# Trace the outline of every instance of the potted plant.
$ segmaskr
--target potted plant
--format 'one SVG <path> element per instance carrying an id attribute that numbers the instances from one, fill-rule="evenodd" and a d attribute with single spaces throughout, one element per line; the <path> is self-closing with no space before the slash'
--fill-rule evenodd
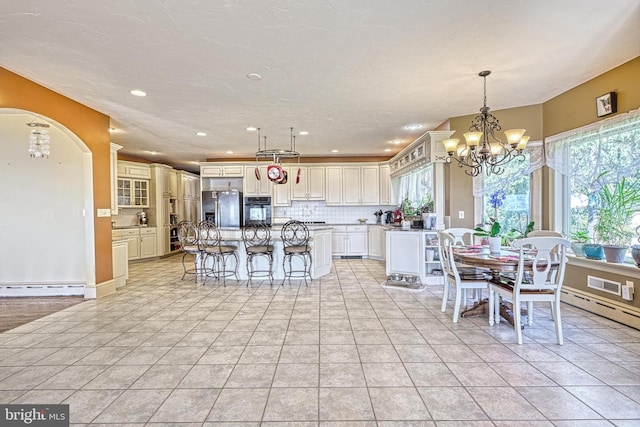
<path id="1" fill-rule="evenodd" d="M 634 260 L 637 266 L 640 267 L 640 245 L 632 245 L 631 249 L 631 253 Z M 638 235 L 638 242 L 640 242 L 640 227 L 639 225 L 636 229 L 636 235 Z"/>
<path id="2" fill-rule="evenodd" d="M 474 236 L 487 237 L 489 242 L 490 253 L 495 254 L 500 252 L 500 247 L 502 242 L 501 231 L 502 231 L 501 226 L 499 222 L 492 219 L 488 225 L 491 225 L 487 231 L 481 227 L 474 228 L 475 231 Z"/>
<path id="3" fill-rule="evenodd" d="M 574 253 L 577 257 L 586 257 L 583 248 L 584 244 L 591 240 L 587 230 L 582 229 L 576 231 L 572 233 L 571 238 L 572 236 L 571 248 Z"/>
<path id="4" fill-rule="evenodd" d="M 623 177 L 616 182 L 604 185 L 598 193 L 598 218 L 594 228 L 595 234 L 603 244 L 606 260 L 613 263 L 623 263 L 631 240 L 634 235 L 634 230 L 631 226 L 634 215 L 640 210 L 640 179 L 628 179 Z"/>

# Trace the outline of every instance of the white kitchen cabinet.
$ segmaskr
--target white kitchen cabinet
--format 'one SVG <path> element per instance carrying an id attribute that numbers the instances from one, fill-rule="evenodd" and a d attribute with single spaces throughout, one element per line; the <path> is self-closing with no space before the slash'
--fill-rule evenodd
<path id="1" fill-rule="evenodd" d="M 117 161 L 117 173 L 118 177 L 126 177 L 131 178 L 144 179 L 148 180 L 151 176 L 150 169 L 149 165 L 141 163 L 125 161 Z"/>
<path id="2" fill-rule="evenodd" d="M 238 165 L 205 165 L 201 166 L 201 177 L 243 177 L 244 173 L 244 166 L 240 164 Z"/>
<path id="3" fill-rule="evenodd" d="M 128 278 L 128 247 L 127 242 L 119 240 L 112 240 L 112 266 L 113 278 L 116 289 L 126 285 L 126 281 Z"/>
<path id="4" fill-rule="evenodd" d="M 379 205 L 379 168 L 377 164 L 370 166 L 343 166 L 343 205 Z"/>
<path id="5" fill-rule="evenodd" d="M 176 171 L 172 169 L 168 171 L 169 179 L 169 197 L 175 199 L 177 196 L 178 192 L 177 187 L 178 189 L 177 180 L 177 171 Z"/>
<path id="6" fill-rule="evenodd" d="M 325 169 L 325 201 L 327 206 L 339 206 L 343 204 L 343 166 L 327 166 Z"/>
<path id="7" fill-rule="evenodd" d="M 289 179 L 292 183 L 292 191 L 291 200 L 325 200 L 325 167 L 321 166 L 303 167 L 292 167 Z M 296 181 L 298 170 L 300 170 L 300 179 L 297 184 Z"/>
<path id="8" fill-rule="evenodd" d="M 267 165 L 254 165 L 250 166 L 245 166 L 245 170 L 243 184 L 244 196 L 267 196 L 271 195 L 271 183 L 267 177 Z M 258 180 L 256 176 L 256 169 L 257 167 L 261 178 Z"/>
<path id="9" fill-rule="evenodd" d="M 339 256 L 367 256 L 368 252 L 368 233 L 366 225 L 358 225 L 354 226 L 335 226 L 332 235 L 332 254 L 334 257 Z"/>
<path id="10" fill-rule="evenodd" d="M 382 205 L 397 205 L 396 194 L 392 180 L 390 176 L 390 165 L 381 165 L 379 171 L 380 175 L 379 194 L 379 203 Z"/>
<path id="11" fill-rule="evenodd" d="M 124 178 L 117 178 L 117 190 L 118 206 L 121 208 L 131 207 L 144 208 L 149 206 L 149 181 L 147 180 Z"/>
<path id="12" fill-rule="evenodd" d="M 140 229 L 140 258 L 142 259 L 151 257 L 155 257 L 157 254 L 157 237 L 156 228 Z"/>
<path id="13" fill-rule="evenodd" d="M 384 260 L 386 256 L 386 252 L 385 231 L 384 227 L 380 225 L 369 225 L 368 228 L 368 255 L 370 259 Z"/>
<path id="14" fill-rule="evenodd" d="M 155 227 L 141 228 L 122 229 L 112 230 L 112 239 L 115 241 L 127 241 L 128 260 L 134 260 L 158 256 L 156 248 L 157 244 L 157 232 Z"/>
<path id="15" fill-rule="evenodd" d="M 118 215 L 118 170 L 117 151 L 124 148 L 118 144 L 110 143 L 110 176 L 111 198 L 110 209 L 111 207 L 111 215 Z"/>
<path id="16" fill-rule="evenodd" d="M 282 169 L 287 172 L 288 176 L 287 183 L 283 184 L 273 184 L 272 201 L 273 206 L 291 206 L 291 184 L 292 178 L 291 169 L 287 167 Z M 295 178 L 292 179 L 295 181 Z"/>

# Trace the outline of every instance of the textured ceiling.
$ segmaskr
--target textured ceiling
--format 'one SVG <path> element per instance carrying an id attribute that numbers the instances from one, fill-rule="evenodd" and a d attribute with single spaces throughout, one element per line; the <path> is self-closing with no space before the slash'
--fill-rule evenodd
<path id="1" fill-rule="evenodd" d="M 261 127 L 270 148 L 289 148 L 289 127 L 310 132 L 307 136 L 297 136 L 297 147 L 303 156 L 354 155 L 391 155 L 416 138 L 451 117 L 476 113 L 482 104 L 482 81 L 476 74 L 485 68 L 494 71 L 488 79 L 488 103 L 493 110 L 540 103 L 640 55 L 640 3 L 636 0 L 397 0 L 241 0 L 237 1 L 211 0 L 24 0 L 0 2 L 0 65 L 112 117 L 112 141 L 125 147 L 122 152 L 197 170 L 192 162 L 212 158 L 252 157 L 257 148 L 257 135 L 246 131 L 247 126 Z M 141 98 L 129 95 L 131 89 L 145 90 L 149 96 Z M 422 124 L 420 130 L 406 130 L 405 124 Z M 263 77 L 256 82 L 246 76 L 256 72 Z M 390 145 L 391 140 L 403 140 L 402 145 Z M 204 138 L 194 135 L 199 131 L 208 133 Z"/>

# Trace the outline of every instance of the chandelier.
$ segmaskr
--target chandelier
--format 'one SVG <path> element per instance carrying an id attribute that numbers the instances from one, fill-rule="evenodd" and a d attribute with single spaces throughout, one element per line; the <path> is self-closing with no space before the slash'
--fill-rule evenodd
<path id="1" fill-rule="evenodd" d="M 49 157 L 50 153 L 50 136 L 48 130 L 50 125 L 43 123 L 32 122 L 26 124 L 31 128 L 29 140 L 29 149 L 28 151 L 31 157 L 36 158 L 40 158 Z"/>
<path id="2" fill-rule="evenodd" d="M 495 134 L 502 130 L 498 119 L 490 113 L 490 109 L 487 105 L 486 86 L 486 77 L 492 72 L 487 70 L 478 73 L 484 80 L 484 102 L 480 112 L 472 121 L 468 132 L 463 134 L 467 143 L 459 145 L 460 139 L 446 139 L 442 141 L 449 156 L 446 161 L 450 163 L 453 158 L 459 163 L 459 167 L 466 167 L 465 174 L 475 177 L 483 173 L 483 169 L 487 176 L 492 174 L 499 175 L 503 173 L 505 164 L 515 159 L 524 160 L 523 152 L 530 136 L 523 136 L 525 129 L 513 129 L 504 131 L 507 141 L 503 142 Z"/>
<path id="3" fill-rule="evenodd" d="M 258 150 L 255 155 L 257 160 L 264 159 L 272 159 L 274 163 L 280 163 L 281 159 L 292 159 L 297 158 L 299 159 L 300 155 L 295 148 L 295 137 L 293 134 L 293 127 L 290 127 L 290 149 L 282 149 L 278 148 L 272 149 L 267 149 L 267 137 L 264 135 L 264 149 L 261 145 L 260 128 L 256 129 L 258 133 Z"/>

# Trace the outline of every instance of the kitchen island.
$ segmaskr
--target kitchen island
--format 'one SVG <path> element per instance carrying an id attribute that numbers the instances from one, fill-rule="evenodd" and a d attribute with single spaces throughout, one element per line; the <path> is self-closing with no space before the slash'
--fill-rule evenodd
<path id="1" fill-rule="evenodd" d="M 332 265 L 331 248 L 331 241 L 332 227 L 328 226 L 317 227 L 309 227 L 312 263 L 311 268 L 311 278 L 316 279 L 329 274 Z M 220 230 L 222 240 L 225 244 L 237 246 L 238 264 L 238 276 L 240 280 L 248 280 L 248 275 L 246 263 L 246 253 L 240 230 Z M 280 228 L 274 227 L 271 232 L 271 243 L 274 247 L 273 256 L 273 278 L 278 284 L 284 279 L 283 262 L 283 244 L 280 234 Z M 268 263 L 266 257 L 254 257 L 254 270 L 268 270 Z M 294 257 L 292 261 L 292 269 L 297 270 L 303 270 L 303 261 L 298 257 Z M 228 260 L 227 272 L 234 269 L 234 260 L 232 256 Z M 253 281 L 268 280 L 267 277 L 254 276 Z M 210 269 L 213 257 L 208 257 L 206 267 Z M 234 276 L 230 276 L 226 279 L 234 279 Z M 299 280 L 298 276 L 291 279 Z"/>

